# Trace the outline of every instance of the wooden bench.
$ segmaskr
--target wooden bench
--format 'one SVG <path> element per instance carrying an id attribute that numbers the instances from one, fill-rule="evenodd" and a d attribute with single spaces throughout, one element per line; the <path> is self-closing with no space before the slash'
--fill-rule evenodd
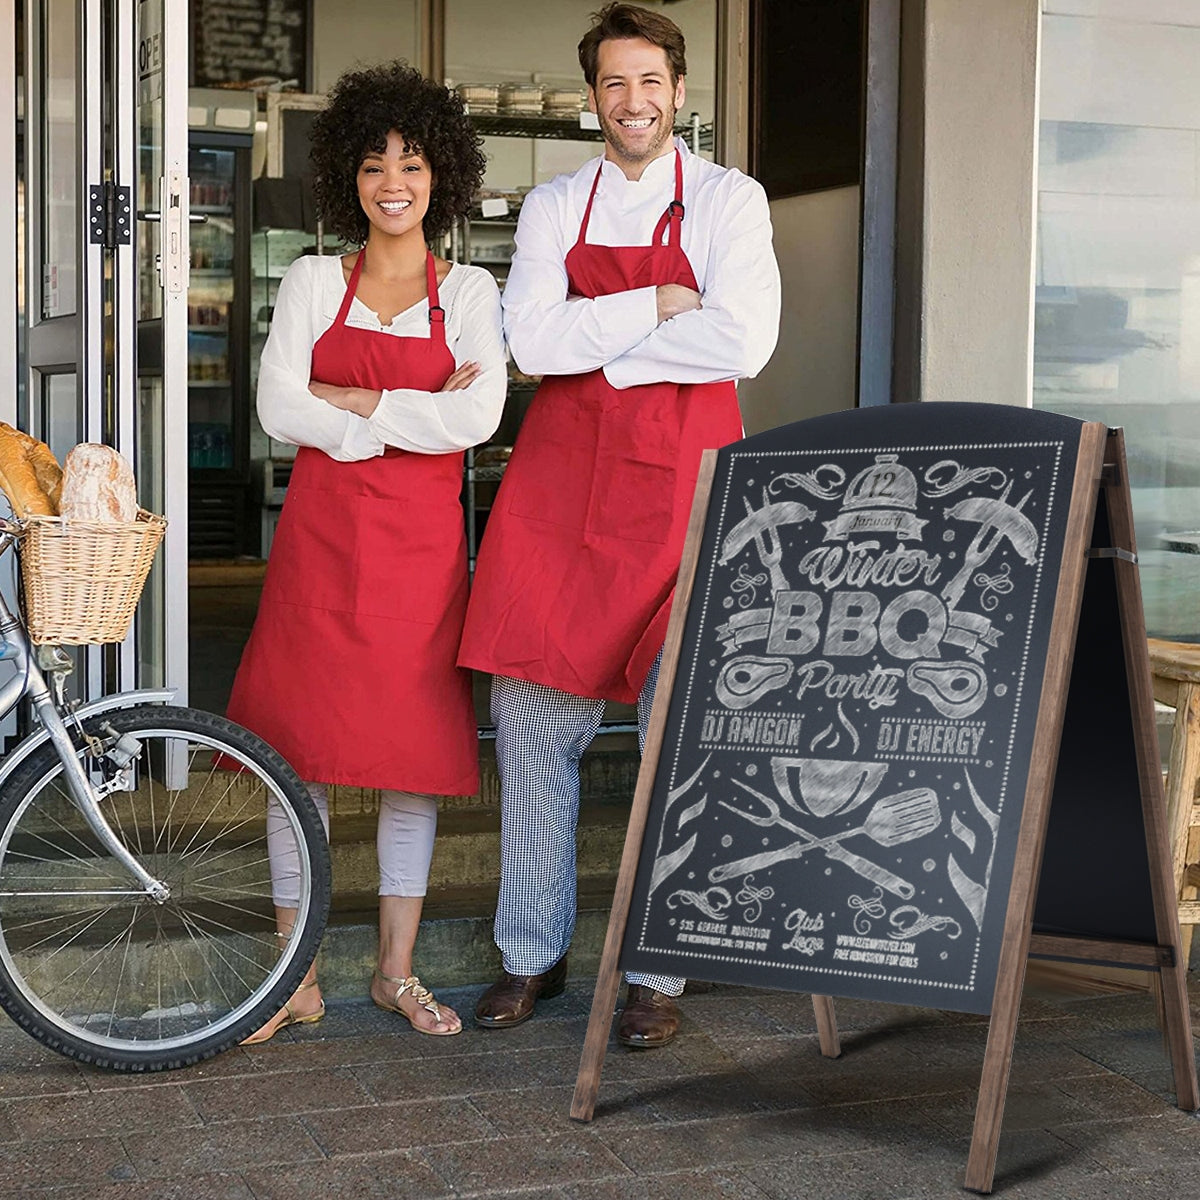
<path id="1" fill-rule="evenodd" d="M 1155 701 L 1175 709 L 1166 783 L 1167 810 L 1182 937 L 1183 963 L 1187 965 L 1194 926 L 1200 923 L 1200 808 L 1197 795 L 1200 785 L 1200 644 L 1171 642 L 1152 638 L 1148 640 Z"/>

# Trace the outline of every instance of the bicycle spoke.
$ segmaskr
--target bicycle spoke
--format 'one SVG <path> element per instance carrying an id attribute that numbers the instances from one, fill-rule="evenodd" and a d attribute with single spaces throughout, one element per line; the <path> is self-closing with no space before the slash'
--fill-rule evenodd
<path id="1" fill-rule="evenodd" d="M 122 930 L 86 958 L 73 970 L 68 973 L 59 983 L 60 988 L 64 986 L 90 963 L 97 960 L 91 971 L 73 995 L 78 996 L 81 992 L 95 977 L 97 972 L 103 964 L 103 956 L 124 937 L 125 930 Z"/>
<path id="2" fill-rule="evenodd" d="M 189 885 L 194 886 L 203 884 L 210 880 L 223 876 L 266 864 L 270 862 L 269 854 L 247 863 L 241 863 L 211 873 L 199 878 L 194 875 L 189 876 Z"/>
<path id="3" fill-rule="evenodd" d="M 245 986 L 245 982 L 231 965 L 227 963 L 215 944 L 215 940 L 201 930 L 194 928 L 193 922 L 189 920 L 187 914 L 180 912 L 180 916 L 186 931 L 203 959 L 204 956 L 199 943 L 200 938 L 211 944 L 211 952 L 230 968 L 231 973 Z M 233 1009 L 234 1005 L 225 990 L 219 976 L 215 973 L 209 973 L 216 986 L 221 992 L 227 1006 Z"/>
<path id="4" fill-rule="evenodd" d="M 173 847 L 173 841 L 170 835 L 170 825 L 173 814 L 180 797 L 184 791 L 190 790 L 190 782 L 183 789 L 169 789 L 173 793 L 164 822 L 164 831 L 167 836 L 166 852 L 170 852 Z M 188 760 L 185 773 L 187 780 L 190 780 L 191 770 L 200 747 L 196 746 Z M 153 786 L 153 774 L 147 773 Z"/>
<path id="5" fill-rule="evenodd" d="M 112 1003 L 110 1007 L 109 1022 L 106 1035 L 111 1036 L 113 1024 L 116 1019 L 117 1010 L 121 984 L 124 978 L 133 932 L 137 917 L 136 908 L 131 915 L 129 926 L 127 927 L 124 952 L 122 956 L 120 969 L 114 989 Z"/>
<path id="6" fill-rule="evenodd" d="M 269 942 L 219 921 L 202 913 L 192 913 L 190 919 L 197 923 L 201 922 L 225 933 L 231 934 L 246 941 L 261 945 L 275 951 L 277 947 L 275 940 Z M 229 944 L 228 949 L 239 957 L 257 966 L 261 966 L 261 961 L 239 951 Z"/>
<path id="7" fill-rule="evenodd" d="M 277 943 L 274 939 L 274 930 L 272 930 L 272 940 L 266 940 L 258 935 L 247 930 L 223 924 L 212 917 L 199 913 L 192 913 L 193 920 L 201 921 L 274 951 L 277 949 Z M 262 912 L 216 900 L 209 900 L 208 905 L 231 910 L 236 913 L 248 915 L 265 924 L 274 925 L 274 917 Z"/>
<path id="8" fill-rule="evenodd" d="M 328 884 L 314 888 L 313 869 L 327 870 L 328 852 L 308 799 L 297 781 L 247 733 L 215 717 L 142 707 L 84 721 L 87 733 L 109 745 L 128 737 L 142 748 L 127 770 L 79 746 L 77 757 L 93 786 L 106 787 L 100 809 L 118 841 L 170 890 L 164 905 L 132 884 L 75 806 L 52 744 L 38 749 L 0 788 L 0 979 L 36 1035 L 86 1060 L 152 1067 L 194 1060 L 229 1044 L 221 1039 L 275 1012 L 281 991 L 295 987 L 312 957 Z M 296 844 L 299 858 L 291 873 L 300 887 L 304 917 L 287 940 L 277 938 L 270 851 L 278 832 Z M 187 774 L 178 787 L 169 786 L 176 767 Z M 240 769 L 230 772 L 226 751 Z"/>
<path id="9" fill-rule="evenodd" d="M 189 790 L 194 790 L 195 795 L 185 821 L 181 823 L 180 836 L 182 836 L 193 817 L 202 797 L 215 776 L 216 770 L 215 761 L 210 767 L 204 782 L 198 787 L 194 789 L 189 786 Z M 222 802 L 231 789 L 236 775 L 231 774 L 230 779 L 227 783 L 224 790 L 210 810 L 210 816 Z M 198 746 L 189 761 L 189 779 L 190 777 L 190 767 L 194 764 L 195 756 L 199 748 Z M 169 850 L 174 851 L 177 843 L 171 843 Z"/>
<path id="10" fill-rule="evenodd" d="M 112 905 L 96 909 L 87 910 L 83 916 L 78 919 L 76 925 L 84 925 L 88 927 L 98 919 L 104 916 L 106 912 L 111 911 Z M 31 928 L 37 925 L 42 925 L 52 921 L 61 920 L 56 915 L 55 917 L 41 918 L 37 920 L 15 925 L 5 925 L 5 931 L 6 933 L 16 930 Z M 36 949 L 50 940 L 53 935 L 49 935 L 26 947 L 22 947 L 25 953 Z M 96 916 L 93 920 L 89 922 L 88 917 L 92 911 L 96 912 Z M 82 932 L 87 932 L 85 928 Z M 67 929 L 72 928 L 69 925 Z M 65 932 L 65 930 L 58 932 Z"/>

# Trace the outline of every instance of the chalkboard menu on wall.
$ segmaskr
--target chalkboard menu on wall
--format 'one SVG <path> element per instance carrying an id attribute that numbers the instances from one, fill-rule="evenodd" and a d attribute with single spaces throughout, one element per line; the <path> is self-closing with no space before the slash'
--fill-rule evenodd
<path id="1" fill-rule="evenodd" d="M 824 994 L 857 996 L 976 1012 L 990 1011 L 1035 730 L 1082 422 L 1052 414 L 973 404 L 928 405 L 835 414 L 750 438 L 720 452 L 621 958 L 622 968 Z"/>
<path id="2" fill-rule="evenodd" d="M 308 91 L 311 56 L 311 0 L 193 0 L 190 5 L 192 60 L 191 82 L 193 86 L 217 86 L 266 77 L 294 81 L 301 91 Z"/>

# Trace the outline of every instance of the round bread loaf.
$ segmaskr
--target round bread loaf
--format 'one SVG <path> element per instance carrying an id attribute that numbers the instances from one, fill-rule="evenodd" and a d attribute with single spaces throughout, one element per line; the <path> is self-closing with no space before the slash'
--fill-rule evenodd
<path id="1" fill-rule="evenodd" d="M 68 453 L 64 462 L 60 513 L 64 519 L 107 523 L 135 521 L 138 509 L 135 480 L 131 467 L 122 455 L 108 446 L 91 443 L 80 443 Z"/>
<path id="2" fill-rule="evenodd" d="M 53 454 L 45 444 L 6 423 L 0 422 L 0 485 L 9 500 L 14 516 L 21 519 L 31 515 L 50 516 L 58 515 L 63 472 Z"/>

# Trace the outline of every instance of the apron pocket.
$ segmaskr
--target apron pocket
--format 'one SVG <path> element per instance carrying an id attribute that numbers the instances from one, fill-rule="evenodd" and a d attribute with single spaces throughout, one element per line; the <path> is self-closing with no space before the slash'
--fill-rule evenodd
<path id="1" fill-rule="evenodd" d="M 570 393 L 557 379 L 544 382 L 526 415 L 497 497 L 498 507 L 515 517 L 581 532 L 585 527 L 591 482 L 596 468 L 596 450 L 599 433 L 599 409 L 595 404 Z"/>
<path id="2" fill-rule="evenodd" d="M 465 538 L 459 504 L 424 504 L 411 498 L 386 499 L 290 488 L 272 552 L 269 576 L 274 600 L 365 618 L 375 617 L 432 626 L 449 617 L 464 595 L 466 576 Z"/>
<path id="3" fill-rule="evenodd" d="M 598 433 L 595 471 L 591 484 L 586 530 L 589 534 L 662 545 L 669 539 L 676 510 L 679 444 L 678 430 L 672 423 L 640 417 L 628 409 L 614 408 L 602 419 Z"/>

